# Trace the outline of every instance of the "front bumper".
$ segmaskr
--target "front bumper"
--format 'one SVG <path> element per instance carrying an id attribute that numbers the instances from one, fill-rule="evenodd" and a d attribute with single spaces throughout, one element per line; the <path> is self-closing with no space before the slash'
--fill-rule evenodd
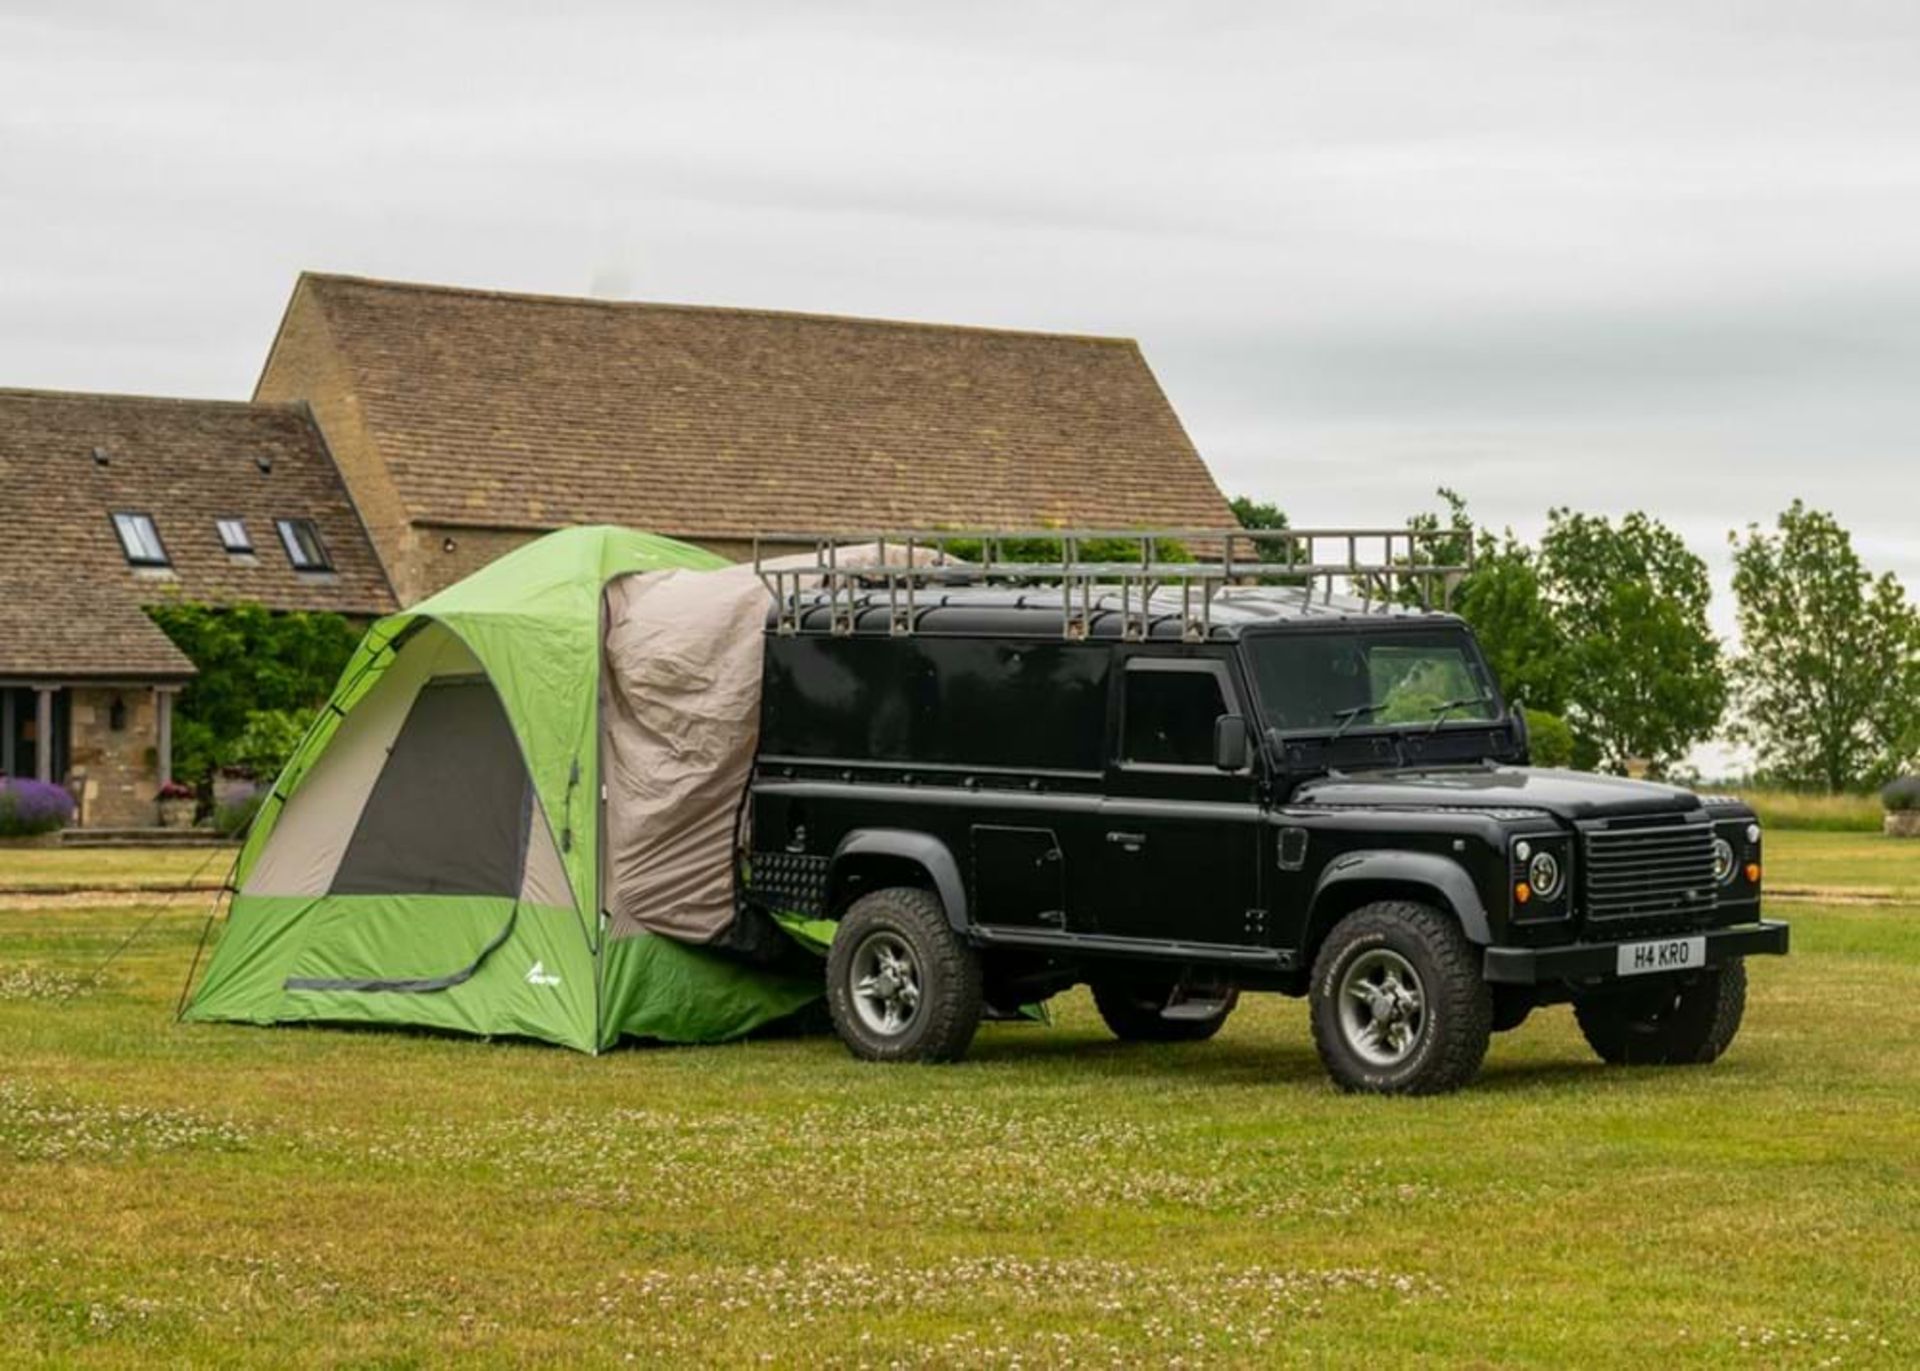
<path id="1" fill-rule="evenodd" d="M 1618 978 L 1618 949 L 1625 944 L 1666 940 L 1662 938 L 1632 938 L 1601 942 L 1587 942 L 1552 948 L 1491 947 L 1486 950 L 1483 975 L 1487 982 L 1528 985 L 1564 981 L 1612 980 Z M 1665 935 L 1668 939 L 1684 936 L 1705 937 L 1705 967 L 1749 955 L 1786 955 L 1789 948 L 1789 927 L 1784 921 L 1760 920 L 1753 923 L 1730 926 L 1687 935 Z"/>

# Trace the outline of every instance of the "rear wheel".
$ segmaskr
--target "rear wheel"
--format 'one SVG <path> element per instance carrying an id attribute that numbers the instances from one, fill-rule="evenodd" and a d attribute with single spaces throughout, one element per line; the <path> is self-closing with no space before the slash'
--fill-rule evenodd
<path id="1" fill-rule="evenodd" d="M 872 892 L 854 903 L 840 922 L 829 952 L 827 975 L 829 1009 L 838 1035 L 854 1056 L 873 1061 L 953 1061 L 965 1054 L 982 1014 L 981 974 L 977 957 L 954 932 L 937 897 L 927 890 L 900 886 Z"/>
<path id="2" fill-rule="evenodd" d="M 1744 1015 L 1746 975 L 1742 959 L 1686 977 L 1668 977 L 1646 984 L 1609 988 L 1574 1001 L 1575 1018 L 1590 1047 L 1604 1060 L 1614 1064 L 1707 1064 L 1721 1056 L 1737 1034 Z"/>
<path id="3" fill-rule="evenodd" d="M 1187 1042 L 1207 1040 L 1218 1032 L 1237 1004 L 1237 989 L 1204 998 L 1184 996 L 1177 985 L 1168 982 L 1094 981 L 1090 987 L 1097 1009 L 1114 1036 L 1124 1041 L 1163 1042 Z"/>
<path id="4" fill-rule="evenodd" d="M 1314 1039 L 1327 1070 L 1341 1089 L 1376 1093 L 1427 1094 L 1457 1090 L 1477 1073 L 1489 1044 L 1493 999 L 1481 975 L 1478 955 L 1455 919 L 1431 907 L 1409 902 L 1383 901 L 1360 908 L 1333 927 L 1316 959 L 1310 998 Z"/>

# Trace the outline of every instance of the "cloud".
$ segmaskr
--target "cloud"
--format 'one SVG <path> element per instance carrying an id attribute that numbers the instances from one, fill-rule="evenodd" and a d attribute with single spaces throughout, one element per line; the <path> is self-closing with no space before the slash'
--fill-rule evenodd
<path id="1" fill-rule="evenodd" d="M 1462 487 L 1485 518 L 1535 529 L 1549 504 L 1656 510 L 1722 561 L 1725 533 L 1802 495 L 1841 514 L 1870 553 L 1920 585 L 1920 408 L 1912 401 L 1920 318 L 1920 11 L 1906 3 L 1459 3 L 904 5 L 342 3 L 314 11 L 228 2 L 166 6 L 13 3 L 0 27 L 0 384 L 246 395 L 297 270 L 318 268 L 505 287 L 1136 335 L 1223 484 L 1329 522 L 1397 521 L 1443 481 Z"/>

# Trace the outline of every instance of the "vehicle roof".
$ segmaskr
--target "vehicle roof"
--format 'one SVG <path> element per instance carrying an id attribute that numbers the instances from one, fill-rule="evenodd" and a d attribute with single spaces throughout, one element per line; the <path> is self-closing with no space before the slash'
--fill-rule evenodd
<path id="1" fill-rule="evenodd" d="M 1392 605 L 1306 587 L 1230 587 L 1215 594 L 1208 613 L 1209 641 L 1234 641 L 1249 629 L 1361 624 L 1461 623 L 1458 615 L 1421 608 Z M 917 634 L 1062 638 L 1066 611 L 1059 587 L 1014 588 L 996 586 L 918 590 L 914 597 L 913 631 Z M 891 632 L 891 602 L 885 590 L 861 591 L 854 598 L 853 628 L 856 634 L 886 636 Z M 1184 620 L 1181 592 L 1162 589 L 1151 601 L 1150 640 L 1181 640 Z M 1098 639 L 1121 639 L 1126 618 L 1117 589 L 1093 598 L 1087 636 Z M 831 627 L 831 600 L 825 590 L 803 593 L 796 622 L 803 633 L 826 633 Z M 1139 612 L 1137 596 L 1132 611 L 1136 620 Z M 769 610 L 769 627 L 776 621 Z"/>

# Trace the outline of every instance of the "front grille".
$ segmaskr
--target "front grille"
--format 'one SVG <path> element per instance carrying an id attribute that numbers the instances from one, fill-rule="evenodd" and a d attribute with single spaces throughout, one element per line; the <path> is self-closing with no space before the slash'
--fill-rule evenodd
<path id="1" fill-rule="evenodd" d="M 1691 922 L 1712 912 L 1715 902 L 1713 829 L 1703 816 L 1664 816 L 1651 820 L 1622 820 L 1584 830 L 1585 909 L 1589 919 L 1674 923 Z"/>

